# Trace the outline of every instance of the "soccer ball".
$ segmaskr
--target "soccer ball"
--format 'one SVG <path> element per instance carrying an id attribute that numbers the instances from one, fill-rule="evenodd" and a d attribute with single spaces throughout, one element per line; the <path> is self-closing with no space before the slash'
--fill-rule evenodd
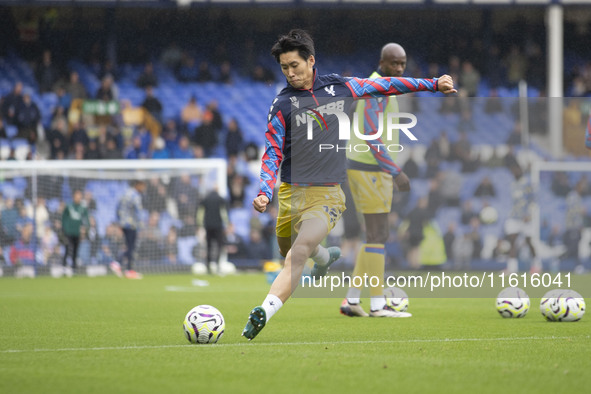
<path id="1" fill-rule="evenodd" d="M 201 344 L 216 343 L 223 335 L 225 327 L 225 321 L 220 311 L 213 306 L 205 305 L 199 305 L 190 310 L 186 316 L 183 325 L 183 329 L 186 337 L 189 342 L 197 344 Z"/>
<path id="2" fill-rule="evenodd" d="M 580 294 L 572 290 L 564 290 L 557 289 L 547 292 L 541 300 L 540 305 L 540 311 L 547 321 L 562 321 L 569 322 L 581 320 L 584 315 L 586 305 L 584 300 Z"/>
<path id="3" fill-rule="evenodd" d="M 384 293 L 386 298 L 386 304 L 393 309 L 398 312 L 403 312 L 407 311 L 409 304 L 409 300 L 407 295 L 402 289 L 395 287 L 387 288 Z"/>
<path id="4" fill-rule="evenodd" d="M 530 300 L 527 294 L 522 289 L 515 287 L 510 287 L 501 291 L 498 295 L 496 301 L 496 308 L 503 318 L 520 318 L 526 315 L 530 307 Z"/>

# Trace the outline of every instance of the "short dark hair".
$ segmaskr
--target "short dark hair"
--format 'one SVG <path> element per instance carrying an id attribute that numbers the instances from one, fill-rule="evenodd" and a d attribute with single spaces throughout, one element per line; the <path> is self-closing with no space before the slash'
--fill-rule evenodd
<path id="1" fill-rule="evenodd" d="M 315 55 L 314 43 L 312 38 L 309 33 L 301 29 L 293 29 L 286 35 L 281 35 L 271 49 L 271 54 L 279 64 L 279 58 L 281 54 L 297 50 L 299 54 L 299 56 L 306 60 L 312 55 Z"/>

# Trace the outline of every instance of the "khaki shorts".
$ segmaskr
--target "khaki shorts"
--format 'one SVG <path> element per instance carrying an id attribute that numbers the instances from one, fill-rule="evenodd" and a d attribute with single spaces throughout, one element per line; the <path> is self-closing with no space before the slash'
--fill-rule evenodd
<path id="1" fill-rule="evenodd" d="M 298 232 L 302 222 L 314 218 L 318 218 L 327 224 L 327 232 L 333 229 L 340 218 L 345 209 L 345 196 L 340 185 L 330 186 L 294 186 L 286 183 L 282 183 L 279 189 L 278 196 L 279 209 L 276 227 L 276 233 L 278 237 L 288 238 Z"/>

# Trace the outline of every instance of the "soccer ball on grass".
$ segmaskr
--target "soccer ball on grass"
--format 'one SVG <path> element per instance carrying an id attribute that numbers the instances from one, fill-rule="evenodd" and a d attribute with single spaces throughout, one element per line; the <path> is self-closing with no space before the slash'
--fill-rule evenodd
<path id="1" fill-rule="evenodd" d="M 564 290 L 556 289 L 548 292 L 543 296 L 540 302 L 540 311 L 547 321 L 553 321 L 572 322 L 581 320 L 584 315 L 586 306 L 584 300 L 580 294 L 573 290 Z"/>
<path id="2" fill-rule="evenodd" d="M 496 309 L 503 318 L 520 318 L 526 315 L 530 307 L 530 300 L 527 294 L 522 289 L 515 287 L 510 287 L 501 291 L 498 295 L 496 301 Z"/>
<path id="3" fill-rule="evenodd" d="M 398 312 L 403 312 L 407 311 L 409 304 L 409 300 L 408 295 L 401 289 L 396 287 L 392 287 L 385 290 L 384 292 L 386 299 L 386 304 L 394 310 Z"/>
<path id="4" fill-rule="evenodd" d="M 223 335 L 225 327 L 225 322 L 223 316 L 219 310 L 212 306 L 208 305 L 199 305 L 190 310 L 187 314 L 183 323 L 183 328 L 185 335 L 189 342 L 196 344 L 203 344 L 216 343 Z"/>

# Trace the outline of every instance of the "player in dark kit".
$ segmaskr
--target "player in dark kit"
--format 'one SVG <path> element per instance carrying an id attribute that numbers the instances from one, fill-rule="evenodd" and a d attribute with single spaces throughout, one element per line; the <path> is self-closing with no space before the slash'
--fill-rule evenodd
<path id="1" fill-rule="evenodd" d="M 298 285 L 306 261 L 310 257 L 315 261 L 312 275 L 316 277 L 325 275 L 329 266 L 340 257 L 340 248 L 327 249 L 319 245 L 340 218 L 345 208 L 345 197 L 339 185 L 346 180 L 346 162 L 345 149 L 338 149 L 341 129 L 338 111 L 344 110 L 343 98 L 364 98 L 388 96 L 420 91 L 455 93 L 452 77 L 445 75 L 437 79 L 391 78 L 346 78 L 336 74 L 320 75 L 315 68 L 315 54 L 313 40 L 306 31 L 296 29 L 280 37 L 271 50 L 289 84 L 277 95 L 269 111 L 266 135 L 266 148 L 262 163 L 259 195 L 253 201 L 253 208 L 263 213 L 272 198 L 279 168 L 282 182 L 279 191 L 279 208 L 276 231 L 280 252 L 285 258 L 284 268 L 278 275 L 262 305 L 252 310 L 242 335 L 251 340 L 261 331 L 268 321 L 284 304 Z M 310 138 L 311 121 L 303 123 L 303 118 L 313 115 L 321 129 Z M 317 108 L 305 107 L 306 100 L 315 103 Z M 319 153 L 314 147 L 334 147 Z M 330 104 L 320 105 L 328 100 Z"/>

